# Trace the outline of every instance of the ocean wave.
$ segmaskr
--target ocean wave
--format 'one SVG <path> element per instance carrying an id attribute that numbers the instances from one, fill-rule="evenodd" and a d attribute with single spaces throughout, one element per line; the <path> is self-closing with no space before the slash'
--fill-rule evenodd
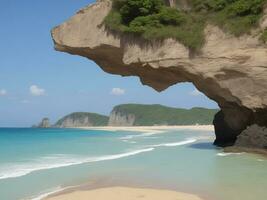
<path id="1" fill-rule="evenodd" d="M 197 139 L 188 139 L 183 141 L 172 143 L 166 143 L 151 145 L 148 146 L 150 147 L 169 147 L 180 146 L 193 143 L 197 141 Z"/>
<path id="2" fill-rule="evenodd" d="M 110 155 L 95 157 L 83 158 L 85 157 L 79 157 L 64 155 L 66 156 L 48 156 L 51 158 L 45 157 L 41 158 L 32 162 L 23 164 L 15 164 L 7 166 L 6 169 L 0 168 L 0 179 L 5 179 L 19 177 L 24 176 L 33 172 L 42 170 L 59 168 L 64 167 L 86 163 L 97 162 L 102 161 L 113 160 L 122 158 L 136 155 L 142 153 L 148 152 L 154 150 L 154 148 L 148 148 L 144 149 L 141 149 L 119 154 Z"/>
<path id="3" fill-rule="evenodd" d="M 227 156 L 236 155 L 240 155 L 244 154 L 244 152 L 238 153 L 226 153 L 222 152 L 224 153 L 217 153 L 217 156 L 226 157 Z"/>
<path id="4" fill-rule="evenodd" d="M 134 144 L 138 142 L 135 141 L 125 140 L 121 140 L 124 142 Z"/>
<path id="5" fill-rule="evenodd" d="M 161 133 L 159 132 L 149 132 L 145 133 L 132 135 L 128 135 L 120 138 L 118 139 L 124 140 L 135 139 L 133 138 L 147 137 L 157 134 Z"/>

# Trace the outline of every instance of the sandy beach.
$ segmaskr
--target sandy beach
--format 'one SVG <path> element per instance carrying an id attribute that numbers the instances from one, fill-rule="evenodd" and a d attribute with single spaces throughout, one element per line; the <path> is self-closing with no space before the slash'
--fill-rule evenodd
<path id="1" fill-rule="evenodd" d="M 189 130 L 210 131 L 214 131 L 214 126 L 212 125 L 188 125 L 184 126 L 140 126 L 122 127 L 109 126 L 97 127 L 77 127 L 75 128 L 90 130 L 95 130 L 114 131 L 126 131 L 143 132 L 147 132 L 162 133 L 169 130 L 184 130 L 182 129 Z"/>
<path id="2" fill-rule="evenodd" d="M 99 200 L 108 200 L 106 199 L 115 200 L 170 200 L 203 200 L 195 194 L 190 194 L 169 190 L 154 189 L 138 188 L 140 186 L 124 186 L 120 187 L 114 186 L 105 186 L 101 188 L 82 188 L 78 187 L 74 189 L 70 190 L 66 189 L 62 191 L 53 194 L 43 199 L 46 200 L 86 200 L 90 199 Z M 97 127 L 75 127 L 79 129 L 90 130 L 118 131 L 129 131 L 138 132 L 146 134 L 158 134 L 170 131 L 171 130 L 189 130 L 210 131 L 214 131 L 213 125 L 192 125 L 190 126 L 142 126 L 120 127 L 111 126 Z"/>
<path id="3" fill-rule="evenodd" d="M 45 200 L 90 200 L 88 199 L 97 200 L 152 200 L 201 200 L 201 198 L 195 195 L 183 193 L 172 191 L 166 190 L 144 189 L 137 188 L 119 187 L 112 187 L 108 188 L 104 188 L 84 191 L 76 191 L 69 193 L 63 193 L 49 197 L 45 198 Z"/>
<path id="4" fill-rule="evenodd" d="M 47 197 L 43 200 L 86 200 L 90 199 L 99 200 L 108 200 L 106 199 L 115 200 L 169 200 L 203 200 L 196 195 L 179 192 L 170 190 L 150 189 L 131 187 L 126 186 L 124 187 L 117 187 L 109 186 L 104 188 L 92 189 L 83 189 L 79 188 L 72 190 L 67 189 L 60 192 Z M 121 127 L 108 126 L 100 127 L 75 127 L 79 129 L 92 130 L 117 131 L 130 131 L 143 133 L 148 134 L 157 134 L 167 132 L 171 130 L 189 130 L 210 131 L 214 131 L 213 125 L 192 125 L 190 126 L 143 126 Z"/>

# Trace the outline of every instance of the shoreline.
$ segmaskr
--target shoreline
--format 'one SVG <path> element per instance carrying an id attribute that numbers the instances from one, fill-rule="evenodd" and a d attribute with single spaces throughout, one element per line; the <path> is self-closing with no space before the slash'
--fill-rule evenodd
<path id="1" fill-rule="evenodd" d="M 96 182 L 89 186 L 87 185 L 81 185 L 64 188 L 41 198 L 40 200 L 86 200 L 90 199 L 101 200 L 113 199 L 120 200 L 172 200 L 204 200 L 202 194 L 201 196 L 191 193 L 191 190 L 177 190 L 173 187 L 163 187 L 159 186 L 153 187 L 152 185 L 134 184 L 130 184 L 128 181 L 123 183 L 121 182 L 113 183 L 115 182 L 107 183 L 107 184 L 96 181 Z M 90 130 L 115 131 L 126 131 L 137 132 L 141 134 L 158 134 L 167 132 L 171 130 L 183 130 L 206 131 L 214 131 L 213 125 L 192 125 L 188 126 L 133 126 L 129 127 L 125 126 L 121 127 L 110 126 L 98 127 L 72 127 L 76 129 Z"/>
<path id="2" fill-rule="evenodd" d="M 187 193 L 179 192 L 172 190 L 156 189 L 146 188 L 128 187 L 116 186 L 111 187 L 105 187 L 93 189 L 89 189 L 85 190 L 77 188 L 76 190 L 69 190 L 67 189 L 55 194 L 49 195 L 41 200 L 86 200 L 90 199 L 101 200 L 113 199 L 120 200 L 162 200 L 162 199 L 167 200 L 204 200 L 196 195 Z"/>
<path id="3" fill-rule="evenodd" d="M 112 131 L 124 131 L 143 132 L 147 132 L 162 133 L 166 131 L 173 130 L 186 130 L 205 131 L 214 131 L 214 126 L 212 125 L 181 125 L 175 126 L 177 125 L 173 126 L 111 126 L 93 127 L 72 127 L 74 128 L 86 130 L 93 130 Z"/>
<path id="4" fill-rule="evenodd" d="M 106 189 L 110 189 L 112 193 L 114 192 L 113 188 L 123 188 L 128 191 L 129 194 L 129 189 L 137 189 L 148 190 L 148 192 L 155 191 L 161 191 L 174 192 L 180 194 L 182 194 L 182 198 L 173 198 L 169 200 L 213 200 L 214 198 L 208 193 L 198 189 L 198 187 L 190 185 L 184 184 L 179 184 L 172 182 L 159 182 L 155 179 L 150 181 L 139 179 L 133 179 L 132 177 L 104 176 L 92 176 L 89 181 L 80 184 L 60 186 L 59 188 L 53 190 L 48 193 L 42 195 L 36 196 L 30 200 L 86 200 L 90 199 L 99 200 L 103 199 L 93 198 L 87 194 L 83 197 L 86 199 L 80 198 L 72 198 L 72 194 L 76 192 L 81 193 L 79 192 L 84 192 L 89 193 L 92 191 Z M 122 200 L 115 197 L 110 198 L 110 194 L 102 200 L 109 200 L 107 199 L 116 200 Z M 136 199 L 133 197 L 129 199 L 129 200 L 156 200 L 158 199 L 152 199 L 140 198 Z M 199 197 L 196 199 L 187 199 L 188 195 L 190 196 Z M 159 199 L 160 200 L 165 200 L 164 196 L 163 198 Z M 121 199 L 124 200 L 128 200 L 128 199 Z"/>

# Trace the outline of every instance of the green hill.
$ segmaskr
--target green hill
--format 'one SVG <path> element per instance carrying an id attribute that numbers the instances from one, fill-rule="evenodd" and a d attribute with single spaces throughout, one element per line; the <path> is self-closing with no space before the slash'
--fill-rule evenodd
<path id="1" fill-rule="evenodd" d="M 74 127 L 99 126 L 107 126 L 108 122 L 108 116 L 106 116 L 94 113 L 84 112 L 76 112 L 71 114 L 70 114 L 57 121 L 55 125 L 57 127 Z"/>
<path id="2" fill-rule="evenodd" d="M 212 124 L 214 116 L 218 111 L 218 109 L 214 109 L 198 108 L 198 107 L 190 109 L 185 109 L 168 107 L 160 105 L 152 105 L 130 104 L 126 104 L 122 105 L 119 105 L 114 108 L 111 114 L 109 122 L 110 125 L 115 125 L 122 124 L 117 120 L 126 121 L 128 120 L 128 125 L 131 124 L 134 126 L 143 126 L 164 125 L 191 125 L 196 124 L 205 125 Z"/>

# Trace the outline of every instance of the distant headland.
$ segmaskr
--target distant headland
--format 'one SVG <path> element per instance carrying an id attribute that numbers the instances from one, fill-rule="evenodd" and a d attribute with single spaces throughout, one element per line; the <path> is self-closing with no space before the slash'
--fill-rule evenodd
<path id="1" fill-rule="evenodd" d="M 34 127 L 44 128 L 48 128 L 52 127 L 59 128 L 92 127 L 105 126 L 163 126 L 186 125 L 211 125 L 215 114 L 218 112 L 218 109 L 210 109 L 197 107 L 190 109 L 177 108 L 169 107 L 157 104 L 152 105 L 134 104 L 123 104 L 114 107 L 111 112 L 109 116 L 88 112 L 77 112 L 69 114 L 58 120 L 54 125 L 50 125 L 48 118 L 44 118 L 40 124 Z"/>

